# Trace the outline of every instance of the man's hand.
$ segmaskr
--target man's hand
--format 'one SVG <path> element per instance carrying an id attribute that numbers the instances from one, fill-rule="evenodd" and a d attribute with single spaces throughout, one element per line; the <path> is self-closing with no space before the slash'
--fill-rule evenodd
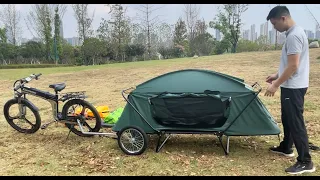
<path id="1" fill-rule="evenodd" d="M 271 84 L 272 82 L 273 81 L 277 79 L 278 78 L 278 74 L 276 73 L 271 75 L 266 78 L 266 82 Z"/>
<path id="2" fill-rule="evenodd" d="M 274 82 L 273 84 L 269 84 L 267 89 L 265 93 L 265 96 L 274 96 L 275 92 L 278 90 L 279 86 L 277 86 Z"/>

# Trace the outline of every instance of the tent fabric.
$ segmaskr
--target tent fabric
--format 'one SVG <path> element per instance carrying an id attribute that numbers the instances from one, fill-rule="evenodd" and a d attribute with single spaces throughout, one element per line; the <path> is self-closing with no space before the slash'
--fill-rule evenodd
<path id="1" fill-rule="evenodd" d="M 149 80 L 137 86 L 128 96 L 128 101 L 117 123 L 113 126 L 112 130 L 117 132 L 126 127 L 134 125 L 140 127 L 147 133 L 155 133 L 159 131 L 171 131 L 202 132 L 206 133 L 215 132 L 222 132 L 226 135 L 230 136 L 251 135 L 276 135 L 280 133 L 280 130 L 272 116 L 263 104 L 252 87 L 246 84 L 243 79 L 213 71 L 194 69 L 187 69 L 167 73 Z M 212 92 L 216 92 L 216 94 L 207 94 L 208 90 Z"/>
<path id="2" fill-rule="evenodd" d="M 220 97 L 199 94 L 187 93 L 177 94 L 173 94 L 169 93 L 154 97 L 149 99 L 151 110 L 152 115 L 155 120 L 160 124 L 165 126 L 176 127 L 215 127 L 222 126 L 227 119 L 226 114 L 227 109 L 228 99 L 222 100 Z"/>

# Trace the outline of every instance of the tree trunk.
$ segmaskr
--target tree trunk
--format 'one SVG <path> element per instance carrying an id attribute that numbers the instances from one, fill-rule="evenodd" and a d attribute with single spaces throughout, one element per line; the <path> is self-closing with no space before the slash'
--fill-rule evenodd
<path id="1" fill-rule="evenodd" d="M 232 46 L 231 54 L 232 53 L 236 53 L 237 45 L 237 43 L 233 43 Z"/>

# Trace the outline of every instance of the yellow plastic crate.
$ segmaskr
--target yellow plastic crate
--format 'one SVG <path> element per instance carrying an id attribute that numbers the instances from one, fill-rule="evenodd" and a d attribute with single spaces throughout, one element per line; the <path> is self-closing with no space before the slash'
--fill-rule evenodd
<path id="1" fill-rule="evenodd" d="M 95 107 L 97 110 L 101 118 L 104 118 L 108 116 L 110 112 L 109 107 L 105 105 L 103 106 L 95 106 Z M 92 117 L 94 116 L 91 110 L 90 109 L 86 109 L 85 116 L 88 117 Z M 76 115 L 77 113 L 77 115 L 81 113 L 82 107 L 80 108 L 81 107 L 76 108 L 75 113 Z"/>

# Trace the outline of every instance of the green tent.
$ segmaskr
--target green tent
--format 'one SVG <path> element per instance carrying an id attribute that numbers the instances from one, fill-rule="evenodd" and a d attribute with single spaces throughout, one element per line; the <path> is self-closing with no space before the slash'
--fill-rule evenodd
<path id="1" fill-rule="evenodd" d="M 172 72 L 158 76 L 139 85 L 135 89 L 129 93 L 127 97 L 123 96 L 127 101 L 125 108 L 117 123 L 113 126 L 112 130 L 118 132 L 129 126 L 140 127 L 145 133 L 152 134 L 161 134 L 165 133 L 169 134 L 180 133 L 212 133 L 217 134 L 221 143 L 222 134 L 228 136 L 228 147 L 229 143 L 229 136 L 277 135 L 281 132 L 272 116 L 262 103 L 258 96 L 261 89 L 257 91 L 257 83 L 251 86 L 244 83 L 244 80 L 239 78 L 213 71 L 194 69 L 186 69 Z M 160 136 L 157 149 L 159 148 Z"/>

